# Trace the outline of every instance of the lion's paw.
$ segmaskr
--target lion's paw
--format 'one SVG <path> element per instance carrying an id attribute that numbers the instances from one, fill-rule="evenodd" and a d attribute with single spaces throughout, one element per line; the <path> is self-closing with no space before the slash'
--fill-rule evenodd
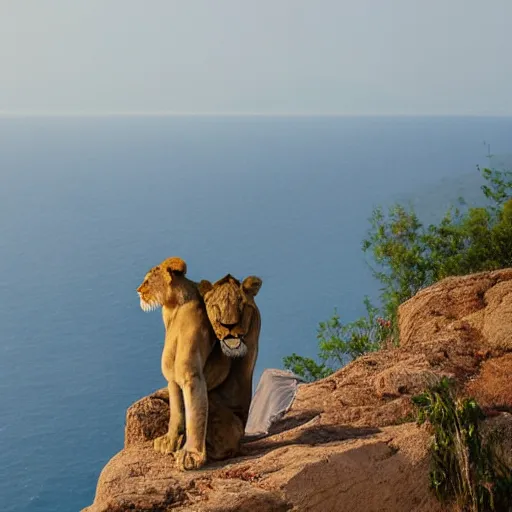
<path id="1" fill-rule="evenodd" d="M 177 468 L 181 471 L 198 469 L 203 466 L 206 462 L 206 452 L 190 451 L 184 448 L 175 453 L 175 457 Z"/>
<path id="2" fill-rule="evenodd" d="M 163 454 L 170 454 L 178 451 L 181 447 L 184 437 L 183 435 L 174 436 L 176 435 L 165 434 L 153 440 L 153 444 L 154 450 Z"/>

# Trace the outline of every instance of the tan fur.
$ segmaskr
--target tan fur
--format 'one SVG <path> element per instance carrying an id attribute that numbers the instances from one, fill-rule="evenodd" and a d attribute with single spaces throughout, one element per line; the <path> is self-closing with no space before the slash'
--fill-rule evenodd
<path id="1" fill-rule="evenodd" d="M 168 382 L 170 405 L 170 417 L 168 433 L 154 440 L 154 449 L 164 454 L 173 453 L 179 469 L 196 469 L 204 465 L 206 458 L 206 434 L 208 411 L 207 383 L 203 371 L 205 364 L 213 349 L 215 340 L 202 299 L 195 284 L 185 277 L 186 263 L 179 258 L 168 258 L 159 265 L 151 269 L 137 290 L 141 301 L 141 307 L 146 310 L 161 306 L 165 328 L 165 342 L 162 357 L 162 372 Z M 216 375 L 217 380 L 224 378 L 230 366 L 225 366 L 224 375 Z M 184 436 L 186 440 L 183 447 Z"/>
<path id="2" fill-rule="evenodd" d="M 204 295 L 208 316 L 218 339 L 222 340 L 228 337 L 240 337 L 248 348 L 244 356 L 231 359 L 220 353 L 216 344 L 216 357 L 220 369 L 227 359 L 231 363 L 228 376 L 221 382 L 217 380 L 216 385 L 209 387 L 208 397 L 210 406 L 207 434 L 207 445 L 208 457 L 213 460 L 224 459 L 235 455 L 239 450 L 240 442 L 243 436 L 252 396 L 252 379 L 257 356 L 261 322 L 260 313 L 254 299 L 262 284 L 261 278 L 253 276 L 248 277 L 241 283 L 229 274 L 212 285 L 206 281 L 200 282 L 199 289 Z M 205 371 L 213 374 L 214 365 L 212 354 L 207 363 Z M 212 378 L 207 380 L 214 382 Z"/>
<path id="3" fill-rule="evenodd" d="M 212 285 L 208 286 L 207 281 L 202 281 L 199 285 L 205 300 L 208 316 L 218 339 L 223 340 L 230 337 L 243 339 L 250 329 L 253 312 L 258 311 L 253 298 L 258 292 L 262 283 L 261 279 L 254 276 L 246 278 L 242 284 L 229 274 Z"/>

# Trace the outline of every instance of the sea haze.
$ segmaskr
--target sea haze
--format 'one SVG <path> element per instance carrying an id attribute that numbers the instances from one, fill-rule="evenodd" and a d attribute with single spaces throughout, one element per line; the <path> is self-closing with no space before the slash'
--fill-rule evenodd
<path id="1" fill-rule="evenodd" d="M 3 512 L 76 511 L 92 502 L 99 472 L 110 457 L 122 448 L 125 410 L 132 402 L 166 384 L 159 370 L 164 328 L 159 313 L 143 314 L 135 290 L 148 269 L 170 255 L 179 255 L 187 261 L 191 279 L 217 279 L 229 272 L 240 278 L 254 273 L 264 280 L 257 299 L 263 317 L 256 379 L 264 368 L 281 366 L 282 357 L 293 352 L 313 357 L 316 352 L 316 327 L 337 308 L 344 322 L 363 314 L 363 295 L 375 298 L 379 292 L 359 249 L 374 205 L 392 203 L 395 199 L 420 198 L 424 214 L 437 213 L 452 198 L 444 185 L 447 179 L 470 184 L 474 196 L 476 164 L 485 163 L 483 139 L 490 141 L 497 150 L 507 151 L 512 131 L 512 118 L 207 118 L 0 119 L 0 500 Z"/>

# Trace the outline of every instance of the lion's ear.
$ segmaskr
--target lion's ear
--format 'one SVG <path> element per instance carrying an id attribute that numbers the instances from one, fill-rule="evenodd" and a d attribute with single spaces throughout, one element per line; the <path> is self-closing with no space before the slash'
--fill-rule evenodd
<path id="1" fill-rule="evenodd" d="M 185 275 L 187 271 L 187 267 L 185 261 L 178 257 L 171 257 L 164 261 L 162 265 L 167 271 L 171 277 L 176 276 Z"/>
<path id="2" fill-rule="evenodd" d="M 200 294 L 203 298 L 213 287 L 213 286 L 211 282 L 206 280 L 201 280 L 197 286 Z"/>
<path id="3" fill-rule="evenodd" d="M 253 297 L 257 295 L 262 285 L 262 280 L 258 277 L 254 276 L 246 277 L 242 283 L 242 287 L 245 292 Z"/>

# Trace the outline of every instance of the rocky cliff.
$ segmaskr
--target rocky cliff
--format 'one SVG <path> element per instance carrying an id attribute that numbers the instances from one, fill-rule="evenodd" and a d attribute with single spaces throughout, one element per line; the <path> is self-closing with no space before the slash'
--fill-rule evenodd
<path id="1" fill-rule="evenodd" d="M 422 291 L 400 307 L 400 348 L 390 347 L 360 358 L 326 379 L 300 387 L 292 407 L 267 438 L 245 443 L 240 457 L 221 463 L 211 464 L 201 471 L 181 473 L 174 470 L 172 459 L 154 452 L 150 440 L 167 430 L 168 395 L 161 390 L 135 403 L 127 412 L 125 448 L 108 463 L 101 473 L 94 502 L 86 512 L 155 511 L 363 511 L 438 511 L 443 510 L 428 491 L 428 431 L 414 423 L 410 397 L 445 375 L 457 379 L 460 394 L 475 396 L 492 417 L 489 422 L 512 434 L 512 269 L 447 279 Z M 503 451 L 512 463 L 512 447 L 508 444 Z"/>

